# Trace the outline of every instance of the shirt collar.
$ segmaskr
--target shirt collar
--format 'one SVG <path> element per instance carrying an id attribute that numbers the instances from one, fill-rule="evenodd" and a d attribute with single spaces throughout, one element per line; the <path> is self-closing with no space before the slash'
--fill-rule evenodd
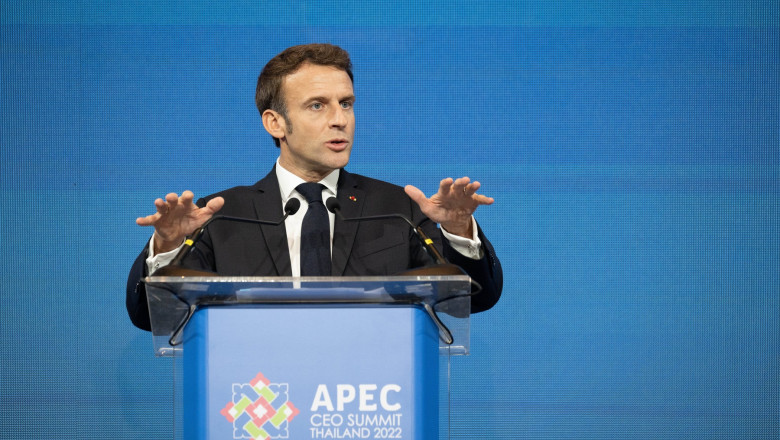
<path id="1" fill-rule="evenodd" d="M 298 185 L 306 181 L 282 167 L 279 162 L 279 159 L 277 158 L 275 170 L 281 194 L 282 200 L 285 204 L 290 197 L 292 193 Z M 337 191 L 338 180 L 340 173 L 340 169 L 336 169 L 319 182 L 326 187 L 331 196 L 337 196 Z"/>

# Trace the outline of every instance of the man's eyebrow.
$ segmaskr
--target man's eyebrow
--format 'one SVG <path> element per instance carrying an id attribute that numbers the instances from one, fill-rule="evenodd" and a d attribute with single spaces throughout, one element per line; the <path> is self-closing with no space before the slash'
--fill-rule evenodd
<path id="1" fill-rule="evenodd" d="M 309 98 L 304 102 L 321 101 L 327 101 L 331 98 L 324 96 L 314 96 Z M 350 100 L 353 101 L 355 100 L 355 94 L 351 94 L 338 98 L 338 102 Z"/>

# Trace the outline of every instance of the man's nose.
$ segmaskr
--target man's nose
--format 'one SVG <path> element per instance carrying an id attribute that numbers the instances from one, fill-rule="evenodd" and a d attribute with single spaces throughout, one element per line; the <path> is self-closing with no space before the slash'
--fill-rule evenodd
<path id="1" fill-rule="evenodd" d="M 336 106 L 334 110 L 331 112 L 330 119 L 330 125 L 334 127 L 342 127 L 346 125 L 348 120 L 346 113 L 346 111 L 339 106 Z"/>

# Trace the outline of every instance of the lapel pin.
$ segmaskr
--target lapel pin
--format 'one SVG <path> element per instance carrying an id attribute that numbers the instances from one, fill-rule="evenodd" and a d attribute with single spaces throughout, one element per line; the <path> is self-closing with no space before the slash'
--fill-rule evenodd
<path id="1" fill-rule="evenodd" d="M 354 202 L 358 201 L 357 200 L 355 196 L 349 196 L 349 200 L 353 201 Z"/>

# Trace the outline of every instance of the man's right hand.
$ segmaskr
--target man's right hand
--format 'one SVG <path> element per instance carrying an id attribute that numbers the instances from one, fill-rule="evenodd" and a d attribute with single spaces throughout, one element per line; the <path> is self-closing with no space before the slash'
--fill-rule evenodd
<path id="1" fill-rule="evenodd" d="M 175 193 L 166 194 L 165 200 L 159 198 L 154 201 L 157 212 L 149 216 L 136 218 L 136 223 L 141 226 L 151 226 L 155 227 L 154 254 L 168 252 L 177 248 L 187 236 L 191 234 L 224 206 L 224 199 L 220 196 L 209 201 L 205 207 L 199 208 L 193 203 L 194 195 L 191 191 L 184 191 L 180 197 Z"/>

